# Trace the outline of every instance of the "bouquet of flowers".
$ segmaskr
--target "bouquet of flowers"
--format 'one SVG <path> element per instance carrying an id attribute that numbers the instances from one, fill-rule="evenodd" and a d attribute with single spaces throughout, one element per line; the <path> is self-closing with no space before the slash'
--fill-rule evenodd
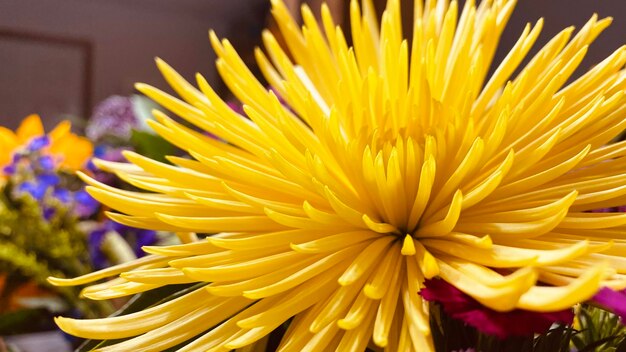
<path id="1" fill-rule="evenodd" d="M 75 277 L 115 264 L 129 261 L 144 256 L 141 246 L 153 244 L 167 235 L 159 236 L 156 231 L 133 228 L 116 223 L 104 217 L 101 205 L 84 190 L 85 184 L 75 173 L 81 170 L 109 185 L 119 184 L 119 179 L 99 172 L 93 164 L 93 156 L 106 160 L 120 161 L 121 150 L 140 149 L 146 138 L 159 142 L 158 138 L 140 130 L 140 121 L 133 110 L 133 98 L 113 96 L 97 106 L 87 128 L 89 139 L 72 133 L 70 121 L 63 121 L 50 132 L 45 133 L 40 117 L 36 115 L 27 116 L 15 132 L 4 127 L 0 128 L 0 253 L 0 335 L 29 332 L 53 327 L 50 313 L 69 313 L 74 316 L 93 318 L 110 315 L 116 306 L 104 301 L 92 301 L 79 298 L 80 290 L 72 287 L 58 288 L 48 284 L 48 276 Z"/>
<path id="2" fill-rule="evenodd" d="M 72 133 L 68 122 L 63 122 L 46 134 L 38 115 L 32 115 L 25 118 L 15 133 L 1 126 L 2 144 L 0 160 L 2 186 L 0 194 L 0 271 L 3 281 L 0 297 L 0 313 L 7 313 L 2 320 L 6 322 L 0 330 L 4 334 L 26 328 L 21 323 L 33 326 L 32 310 L 19 310 L 33 305 L 26 300 L 44 296 L 49 307 L 51 298 L 58 298 L 52 310 L 57 312 L 76 310 L 84 317 L 98 317 L 112 312 L 112 307 L 106 302 L 91 302 L 78 299 L 78 290 L 74 288 L 53 289 L 45 279 L 50 275 L 68 277 L 85 274 L 95 269 L 91 264 L 83 227 L 84 221 L 94 216 L 100 204 L 85 192 L 81 181 L 74 175 L 74 171 L 81 168 L 91 157 L 93 148 L 91 142 Z M 23 290 L 29 288 L 35 291 L 33 296 L 26 295 Z"/>

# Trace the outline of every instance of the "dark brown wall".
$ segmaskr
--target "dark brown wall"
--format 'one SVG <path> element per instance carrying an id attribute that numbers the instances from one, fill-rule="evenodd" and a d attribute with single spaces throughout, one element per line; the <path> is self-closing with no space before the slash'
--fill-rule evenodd
<path id="1" fill-rule="evenodd" d="M 133 92 L 132 83 L 139 81 L 165 86 L 153 64 L 153 56 L 162 56 L 189 79 L 198 71 L 206 75 L 216 86 L 220 84 L 214 69 L 214 57 L 207 39 L 207 30 L 214 27 L 220 36 L 229 37 L 244 57 L 251 58 L 252 46 L 259 44 L 260 28 L 264 25 L 269 0 L 39 0 L 0 0 L 0 31 L 5 30 L 38 34 L 45 36 L 74 39 L 89 44 L 92 50 L 89 72 L 91 76 L 90 85 L 87 89 L 87 106 L 81 106 L 81 102 L 70 103 L 62 101 L 63 94 L 80 95 L 84 83 L 81 79 L 81 55 L 76 46 L 47 48 L 23 43 L 17 46 L 0 39 L 0 124 L 14 127 L 23 116 L 32 112 L 41 112 L 49 123 L 67 113 L 83 117 L 94 104 L 112 94 L 129 94 Z M 626 41 L 626 0 L 520 0 L 505 32 L 495 62 L 499 62 L 516 40 L 527 22 L 534 22 L 541 16 L 545 17 L 544 31 L 535 46 L 534 52 L 551 37 L 569 25 L 581 26 L 594 12 L 615 18 L 613 25 L 593 44 L 586 59 L 581 65 L 581 70 L 587 69 L 607 56 Z M 348 0 L 329 0 L 333 8 L 340 9 L 344 6 L 344 19 Z M 66 65 L 73 60 L 80 62 L 74 70 Z M 321 0 L 306 0 L 314 7 L 318 7 Z M 79 76 L 68 77 L 65 72 L 78 72 Z M 293 7 L 297 10 L 299 0 L 284 0 L 293 2 Z M 380 10 L 385 0 L 376 0 Z M 401 0 L 410 5 L 413 0 Z M 405 14 L 412 12 L 405 8 Z"/>
<path id="2" fill-rule="evenodd" d="M 526 23 L 530 22 L 535 23 L 541 16 L 545 19 L 542 33 L 530 54 L 534 53 L 551 38 L 565 28 L 572 25 L 579 29 L 596 12 L 600 18 L 612 16 L 614 19 L 612 25 L 601 34 L 591 46 L 586 57 L 575 74 L 575 76 L 588 69 L 605 58 L 622 45 L 626 44 L 626 0 L 519 0 L 516 8 L 502 37 L 502 43 L 497 54 L 497 61 L 502 59 L 518 38 Z"/>
<path id="3" fill-rule="evenodd" d="M 264 12 L 258 15 L 253 11 L 266 0 L 4 0 L 0 0 L 0 125 L 14 126 L 28 113 L 39 112 L 49 126 L 66 114 L 84 118 L 93 105 L 113 94 L 132 94 L 134 82 L 145 82 L 161 87 L 167 87 L 154 65 L 154 56 L 162 57 L 187 78 L 193 80 L 195 72 L 201 72 L 211 82 L 219 85 L 214 66 L 214 55 L 207 36 L 209 28 L 215 29 L 219 36 L 251 38 L 254 43 L 261 35 L 252 22 L 261 16 L 258 22 L 263 23 Z M 91 66 L 87 68 L 92 77 L 90 87 L 86 88 L 89 106 L 85 107 L 81 97 L 83 88 L 81 79 L 84 69 L 80 45 L 60 45 L 57 39 L 67 42 L 85 43 L 92 48 Z M 33 41 L 26 38 L 7 38 L 1 34 L 8 31 L 42 39 Z M 235 40 L 240 46 L 250 46 L 243 40 Z"/>

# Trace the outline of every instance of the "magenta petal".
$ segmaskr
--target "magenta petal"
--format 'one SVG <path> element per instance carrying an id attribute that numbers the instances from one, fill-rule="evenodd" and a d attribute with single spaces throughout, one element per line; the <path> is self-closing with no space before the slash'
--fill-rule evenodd
<path id="1" fill-rule="evenodd" d="M 569 324 L 573 321 L 574 315 L 571 309 L 556 312 L 540 313 L 518 309 L 508 312 L 499 312 L 484 306 L 452 285 L 443 280 L 425 280 L 425 287 L 419 293 L 425 300 L 441 304 L 445 312 L 452 317 L 460 320 L 484 333 L 496 336 L 502 339 L 512 336 L 528 336 L 537 333 L 545 333 L 555 321 Z"/>
<path id="2" fill-rule="evenodd" d="M 596 293 L 592 299 L 592 301 L 596 303 L 609 310 L 620 317 L 621 321 L 624 322 L 626 321 L 626 290 L 620 291 L 615 291 L 605 287 L 603 287 Z"/>
<path id="3" fill-rule="evenodd" d="M 509 312 L 499 312 L 483 307 L 466 312 L 450 314 L 455 318 L 460 319 L 482 332 L 496 336 L 502 339 L 512 336 L 528 336 L 537 333 L 543 333 L 549 330 L 553 323 L 560 322 L 571 323 L 574 315 L 571 310 L 549 313 L 539 313 L 517 309 Z"/>
<path id="4" fill-rule="evenodd" d="M 458 308 L 453 310 L 462 309 L 472 302 L 473 299 L 445 281 L 436 279 L 434 280 L 425 280 L 425 288 L 420 291 L 420 295 L 426 300 L 444 304 L 446 306 L 451 308 L 458 305 Z"/>

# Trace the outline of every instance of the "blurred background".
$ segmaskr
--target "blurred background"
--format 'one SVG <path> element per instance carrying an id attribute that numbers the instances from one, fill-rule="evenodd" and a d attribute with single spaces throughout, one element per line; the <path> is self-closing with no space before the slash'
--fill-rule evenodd
<path id="1" fill-rule="evenodd" d="M 144 82 L 165 87 L 153 62 L 155 55 L 162 58 L 190 80 L 195 72 L 200 72 L 216 86 L 220 86 L 213 64 L 215 58 L 207 38 L 207 29 L 212 28 L 222 37 L 228 37 L 243 56 L 251 62 L 253 47 L 259 45 L 261 29 L 270 25 L 269 0 L 20 0 L 0 0 L 0 124 L 14 129 L 26 114 L 36 112 L 41 115 L 46 126 L 52 126 L 62 118 L 87 119 L 96 104 L 111 95 L 132 95 L 134 82 Z M 614 23 L 594 44 L 580 70 L 587 69 L 623 44 L 626 31 L 626 0 L 520 0 L 506 31 L 495 62 L 499 61 L 513 44 L 527 22 L 534 22 L 542 16 L 546 19 L 544 29 L 538 44 L 544 43 L 557 32 L 569 25 L 581 26 L 595 11 L 602 17 L 615 16 Z M 329 0 L 337 22 L 346 22 L 348 0 Z M 319 10 L 320 0 L 286 0 L 295 14 L 302 1 L 308 3 L 315 11 Z M 402 0 L 404 8 L 409 10 L 412 0 Z M 383 9 L 384 0 L 376 0 L 377 10 Z M 411 19 L 406 15 L 407 27 Z"/>

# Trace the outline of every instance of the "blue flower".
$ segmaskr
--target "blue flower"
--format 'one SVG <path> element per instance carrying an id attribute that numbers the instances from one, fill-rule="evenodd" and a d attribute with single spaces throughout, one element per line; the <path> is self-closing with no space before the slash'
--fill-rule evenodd
<path id="1" fill-rule="evenodd" d="M 105 145 L 99 144 L 101 145 L 97 145 L 94 149 L 94 157 L 100 158 L 104 157 L 107 152 L 107 146 Z"/>
<path id="2" fill-rule="evenodd" d="M 18 186 L 18 193 L 27 193 L 31 195 L 34 199 L 38 200 L 42 200 L 45 195 L 49 186 L 41 183 L 35 183 L 30 181 L 26 181 Z"/>
<path id="3" fill-rule="evenodd" d="M 50 145 L 50 139 L 47 135 L 43 135 L 45 136 L 36 137 L 31 140 L 28 145 L 27 148 L 30 152 L 38 151 Z"/>
<path id="4" fill-rule="evenodd" d="M 108 263 L 107 259 L 101 249 L 103 241 L 108 230 L 105 225 L 103 227 L 91 232 L 88 237 L 88 247 L 92 263 L 95 268 L 100 269 L 106 267 Z"/>
<path id="5" fill-rule="evenodd" d="M 157 241 L 157 236 L 156 231 L 152 230 L 141 230 L 134 229 L 137 230 L 136 238 L 136 242 L 133 249 L 137 257 L 141 257 L 145 255 L 145 253 L 142 248 L 144 246 L 154 245 Z"/>
<path id="6" fill-rule="evenodd" d="M 16 164 L 25 157 L 24 156 L 24 155 L 20 153 L 14 153 L 12 157 L 12 164 Z"/>
<path id="7" fill-rule="evenodd" d="M 58 185 L 60 183 L 60 179 L 59 175 L 50 173 L 48 174 L 41 174 L 36 176 L 37 183 L 38 183 L 46 187 L 50 187 Z"/>
<path id="8" fill-rule="evenodd" d="M 107 233 L 112 231 L 118 233 L 130 246 L 137 257 L 143 257 L 145 254 L 141 247 L 154 244 L 158 241 L 156 231 L 139 229 L 114 222 L 110 220 L 107 220 L 101 224 L 99 228 L 90 233 L 88 239 L 89 250 L 93 263 L 96 268 L 103 268 L 109 265 L 106 258 L 101 249 L 104 238 Z"/>
<path id="9" fill-rule="evenodd" d="M 84 190 L 76 191 L 74 195 L 75 205 L 75 214 L 80 217 L 87 217 L 92 215 L 98 210 L 99 206 L 99 202 L 92 197 Z"/>
<path id="10" fill-rule="evenodd" d="M 11 163 L 7 165 L 3 168 L 3 174 L 8 176 L 16 173 L 18 164 L 23 158 L 24 156 L 20 153 L 14 153 L 11 159 Z"/>
<path id="11" fill-rule="evenodd" d="M 66 189 L 62 188 L 56 188 L 53 192 L 53 196 L 61 202 L 65 204 L 67 204 L 71 202 L 72 195 L 70 191 Z"/>
<path id="12" fill-rule="evenodd" d="M 56 213 L 56 209 L 51 207 L 45 207 L 43 211 L 43 216 L 45 220 L 50 221 L 52 218 Z"/>
<path id="13" fill-rule="evenodd" d="M 42 169 L 47 171 L 51 171 L 55 169 L 56 163 L 53 157 L 49 155 L 43 155 L 38 158 L 38 164 Z"/>
<path id="14" fill-rule="evenodd" d="M 3 174 L 8 176 L 9 175 L 13 175 L 16 171 L 16 165 L 14 164 L 8 164 L 10 165 L 6 165 L 3 169 Z"/>

